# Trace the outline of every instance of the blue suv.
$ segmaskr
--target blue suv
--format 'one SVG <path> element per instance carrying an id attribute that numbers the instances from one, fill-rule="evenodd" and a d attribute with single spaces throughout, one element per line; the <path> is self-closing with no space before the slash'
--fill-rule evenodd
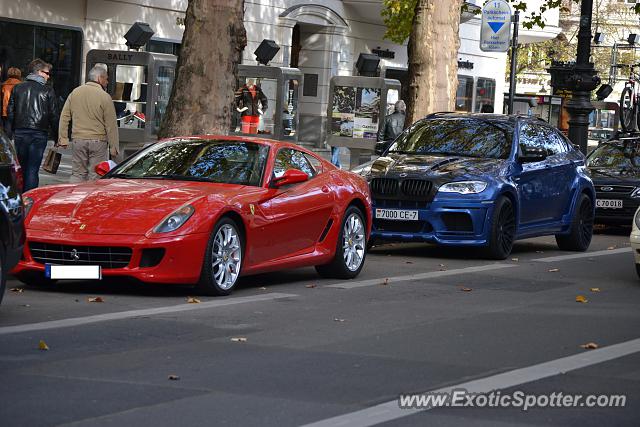
<path id="1" fill-rule="evenodd" d="M 556 129 L 541 120 L 525 116 L 511 116 L 487 114 L 435 113 L 413 124 L 385 149 L 380 158 L 354 169 L 368 180 L 373 200 L 374 215 L 371 241 L 423 241 L 447 245 L 484 247 L 488 258 L 504 259 L 510 255 L 514 240 L 544 235 L 555 235 L 558 246 L 563 250 L 584 251 L 589 247 L 593 229 L 595 194 L 593 184 L 585 168 L 585 157 Z"/>

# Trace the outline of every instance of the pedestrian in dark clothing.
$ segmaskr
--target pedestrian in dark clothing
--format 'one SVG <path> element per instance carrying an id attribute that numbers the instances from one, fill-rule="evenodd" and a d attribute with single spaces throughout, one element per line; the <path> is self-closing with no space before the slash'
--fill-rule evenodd
<path id="1" fill-rule="evenodd" d="M 10 97 L 8 111 L 8 119 L 14 130 L 14 140 L 19 161 L 24 171 L 24 192 L 38 186 L 39 182 L 38 174 L 44 151 L 47 145 L 49 128 L 52 132 L 53 141 L 57 141 L 59 117 L 58 104 L 53 88 L 46 84 L 50 77 L 52 65 L 40 59 L 35 59 L 28 66 L 29 74 L 24 82 L 15 86 Z"/>
<path id="2" fill-rule="evenodd" d="M 385 148 L 389 143 L 397 138 L 402 132 L 404 128 L 406 109 L 406 105 L 404 101 L 400 100 L 395 103 L 395 104 L 393 113 L 385 117 L 384 121 L 377 134 L 377 141 L 382 142 Z"/>

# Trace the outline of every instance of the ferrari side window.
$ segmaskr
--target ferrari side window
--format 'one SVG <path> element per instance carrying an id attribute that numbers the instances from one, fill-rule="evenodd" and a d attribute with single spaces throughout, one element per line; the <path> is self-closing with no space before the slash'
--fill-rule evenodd
<path id="1" fill-rule="evenodd" d="M 305 173 L 311 178 L 315 176 L 316 172 L 313 167 L 302 152 L 292 149 L 282 149 L 276 157 L 273 172 L 275 177 L 277 178 L 283 175 L 287 170 L 292 169 L 300 170 Z"/>

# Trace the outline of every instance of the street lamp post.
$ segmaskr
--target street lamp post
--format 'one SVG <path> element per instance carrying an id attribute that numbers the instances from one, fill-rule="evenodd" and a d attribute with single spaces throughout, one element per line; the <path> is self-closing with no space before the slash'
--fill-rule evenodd
<path id="1" fill-rule="evenodd" d="M 581 151 L 586 154 L 587 150 L 589 115 L 594 108 L 590 100 L 590 94 L 600 83 L 600 79 L 596 74 L 594 64 L 590 62 L 591 27 L 592 9 L 593 0 L 581 0 L 581 11 L 576 62 L 567 64 L 563 63 L 553 64 L 549 71 L 552 77 L 552 85 L 556 90 L 561 89 L 572 91 L 572 96 L 565 106 L 570 115 L 569 124 L 569 138 L 574 144 L 579 145 Z"/>

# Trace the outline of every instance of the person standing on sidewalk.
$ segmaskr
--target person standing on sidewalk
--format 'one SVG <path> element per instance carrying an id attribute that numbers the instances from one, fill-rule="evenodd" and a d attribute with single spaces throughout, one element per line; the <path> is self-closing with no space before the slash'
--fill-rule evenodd
<path id="1" fill-rule="evenodd" d="M 60 118 L 60 136 L 57 145 L 65 149 L 69 145 L 68 130 L 71 121 L 72 163 L 72 170 L 70 182 L 79 182 L 98 179 L 98 176 L 95 171 L 95 166 L 100 163 L 109 160 L 109 154 L 113 159 L 119 154 L 119 141 L 115 109 L 111 96 L 105 91 L 108 81 L 108 72 L 105 64 L 97 64 L 88 72 L 87 83 L 74 89 L 68 97 L 64 105 Z"/>
<path id="2" fill-rule="evenodd" d="M 39 170 L 48 139 L 48 129 L 52 130 L 54 142 L 58 136 L 59 111 L 56 96 L 52 87 L 46 84 L 50 77 L 52 65 L 38 58 L 33 60 L 28 66 L 29 74 L 24 82 L 16 85 L 11 94 L 7 113 L 9 122 L 13 129 L 15 146 L 20 164 L 24 171 L 24 185 L 23 192 L 39 186 Z"/>
<path id="3" fill-rule="evenodd" d="M 10 67 L 7 71 L 7 79 L 3 82 L 1 87 L 2 101 L 2 108 L 1 112 L 2 120 L 2 125 L 7 136 L 12 137 L 12 128 L 8 118 L 8 108 L 10 97 L 14 87 L 21 82 L 21 70 L 15 67 Z"/>

